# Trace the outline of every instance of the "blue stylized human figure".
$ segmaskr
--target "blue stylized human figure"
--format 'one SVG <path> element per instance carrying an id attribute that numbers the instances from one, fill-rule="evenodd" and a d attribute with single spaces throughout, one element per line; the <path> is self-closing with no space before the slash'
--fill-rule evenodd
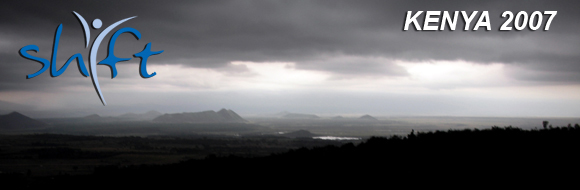
<path id="1" fill-rule="evenodd" d="M 136 15 L 116 22 L 103 30 L 97 37 L 92 44 L 89 55 L 89 65 L 90 75 L 95 89 L 104 106 L 106 103 L 101 91 L 97 75 L 96 64 L 110 66 L 111 72 L 111 77 L 115 78 L 117 74 L 116 63 L 118 62 L 131 60 L 131 58 L 119 58 L 114 55 L 114 46 L 119 35 L 123 33 L 130 33 L 139 40 L 141 36 L 140 32 L 136 29 L 127 27 L 120 29 L 114 33 L 109 42 L 107 57 L 100 62 L 96 61 L 98 49 L 105 36 L 117 26 L 131 19 L 136 18 Z M 62 74 L 66 69 L 72 60 L 77 59 L 79 70 L 83 76 L 87 77 L 89 74 L 85 67 L 82 55 L 78 53 L 70 57 L 65 64 L 58 71 L 56 68 L 56 59 L 61 31 L 62 31 L 62 23 L 57 28 L 55 35 L 53 46 L 53 52 L 51 62 L 45 59 L 32 56 L 26 52 L 29 51 L 39 52 L 38 46 L 34 45 L 29 45 L 21 48 L 19 52 L 22 57 L 41 63 L 43 66 L 40 70 L 33 74 L 27 76 L 28 79 L 36 76 L 47 70 L 50 64 L 52 78 Z M 149 42 L 142 51 L 133 55 L 135 57 L 139 57 L 141 60 L 139 71 L 142 78 L 149 78 L 155 76 L 157 73 L 148 74 L 146 67 L 146 62 L 150 56 L 162 53 L 164 50 L 152 52 L 151 49 L 151 43 Z M 79 14 L 73 11 L 73 12 L 83 27 L 86 48 L 88 47 L 90 39 L 90 29 L 85 19 Z M 93 29 L 99 29 L 102 25 L 102 21 L 98 18 L 93 20 L 92 25 Z"/>

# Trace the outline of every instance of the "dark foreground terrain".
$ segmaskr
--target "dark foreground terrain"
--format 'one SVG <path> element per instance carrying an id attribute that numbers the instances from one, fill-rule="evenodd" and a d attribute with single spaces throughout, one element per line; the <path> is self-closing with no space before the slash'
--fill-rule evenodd
<path id="1" fill-rule="evenodd" d="M 127 167 L 133 165 L 157 165 L 170 164 L 192 159 L 203 159 L 209 155 L 214 155 L 221 157 L 232 155 L 243 157 L 258 157 L 267 156 L 273 153 L 279 153 L 286 152 L 290 149 L 296 149 L 302 147 L 317 147 L 329 145 L 339 146 L 348 142 L 360 142 L 360 140 L 348 141 L 330 141 L 308 138 L 294 138 L 282 136 L 268 136 L 264 135 L 252 137 L 237 137 L 221 135 L 192 135 L 170 136 L 158 136 L 140 137 L 136 136 L 120 137 L 90 136 L 47 134 L 30 134 L 28 135 L 0 135 L 0 174 L 19 174 L 32 177 L 66 175 L 79 175 L 92 174 L 97 167 L 106 166 Z"/>
<path id="2" fill-rule="evenodd" d="M 228 156 L 211 154 L 203 159 L 195 159 L 185 160 L 178 163 L 158 165 L 116 165 L 102 166 L 95 169 L 94 173 L 86 175 L 27 176 L 23 174 L 2 174 L 2 184 L 16 184 L 20 187 L 40 188 L 55 186 L 63 188 L 94 187 L 151 187 L 155 185 L 166 187 L 182 184 L 197 187 L 202 184 L 218 188 L 255 186 L 265 188 L 264 184 L 273 184 L 281 186 L 303 184 L 312 184 L 338 186 L 342 184 L 404 184 L 408 182 L 418 183 L 431 178 L 444 182 L 463 180 L 468 179 L 481 182 L 524 178 L 528 180 L 544 180 L 549 177 L 566 181 L 580 177 L 580 155 L 578 149 L 580 142 L 580 126 L 574 126 L 550 128 L 536 130 L 524 130 L 512 127 L 496 127 L 480 130 L 455 130 L 420 133 L 411 133 L 406 136 L 374 137 L 360 143 L 351 143 L 310 148 L 300 148 L 267 156 L 247 157 L 236 155 Z"/>

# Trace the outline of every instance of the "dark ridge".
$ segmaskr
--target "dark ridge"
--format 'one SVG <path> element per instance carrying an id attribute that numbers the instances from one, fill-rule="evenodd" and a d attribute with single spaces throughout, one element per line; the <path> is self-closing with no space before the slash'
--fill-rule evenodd
<path id="1" fill-rule="evenodd" d="M 229 121 L 242 122 L 248 122 L 245 120 L 240 116 L 236 113 L 230 109 L 225 110 L 227 109 L 222 108 L 222 109 L 217 112 L 217 114 L 218 114 L 224 118 Z"/>
<path id="2" fill-rule="evenodd" d="M 93 114 L 89 115 L 82 118 L 89 119 L 101 119 L 102 117 L 97 114 Z"/>
<path id="3" fill-rule="evenodd" d="M 145 113 L 140 114 L 134 113 L 129 113 L 123 114 L 117 117 L 118 118 L 122 119 L 135 120 L 152 120 L 159 116 L 163 115 L 163 114 L 157 111 L 152 110 Z"/>
<path id="4" fill-rule="evenodd" d="M 43 122 L 33 119 L 17 112 L 12 112 L 6 115 L 0 115 L 0 129 L 7 129 L 11 130 L 16 129 L 22 129 L 39 128 L 47 126 L 47 124 Z"/>
<path id="5" fill-rule="evenodd" d="M 211 110 L 199 112 L 189 112 L 170 114 L 165 114 L 160 116 L 153 119 L 154 122 L 169 123 L 243 123 L 248 122 L 238 115 L 238 114 L 231 110 L 222 109 L 218 112 Z"/>
<path id="6" fill-rule="evenodd" d="M 358 119 L 371 120 L 379 120 L 367 114 L 362 116 Z"/>

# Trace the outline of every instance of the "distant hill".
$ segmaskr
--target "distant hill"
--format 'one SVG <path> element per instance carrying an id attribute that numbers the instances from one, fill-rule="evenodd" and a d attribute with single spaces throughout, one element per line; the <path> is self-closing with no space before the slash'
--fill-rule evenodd
<path id="1" fill-rule="evenodd" d="M 289 113 L 283 116 L 282 117 L 282 118 L 293 119 L 316 119 L 320 118 L 319 116 L 312 114 L 307 114 L 293 113 Z"/>
<path id="2" fill-rule="evenodd" d="M 77 121 L 84 122 L 112 122 L 119 121 L 119 118 L 117 118 L 109 116 L 101 116 L 97 114 L 92 114 L 81 118 Z"/>
<path id="3" fill-rule="evenodd" d="M 83 117 L 85 119 L 101 119 L 102 117 L 97 114 L 93 114 Z"/>
<path id="4" fill-rule="evenodd" d="M 217 112 L 212 110 L 199 112 L 189 112 L 170 114 L 165 114 L 157 117 L 153 120 L 154 122 L 171 123 L 241 123 L 248 122 L 233 111 L 228 109 L 222 109 Z"/>
<path id="5" fill-rule="evenodd" d="M 12 112 L 6 115 L 0 115 L 0 129 L 22 129 L 39 128 L 47 126 L 47 124 L 43 122 L 39 121 L 36 120 L 21 114 L 17 112 Z"/>
<path id="6" fill-rule="evenodd" d="M 367 114 L 368 115 L 364 115 L 359 118 L 359 119 L 370 120 L 379 120 L 375 118 Z"/>
<path id="7" fill-rule="evenodd" d="M 132 113 L 127 113 L 119 116 L 116 118 L 131 120 L 152 120 L 162 115 L 164 115 L 163 114 L 157 111 L 152 110 L 145 113 L 140 114 Z"/>
<path id="8" fill-rule="evenodd" d="M 222 109 L 217 112 L 217 114 L 218 114 L 226 119 L 231 121 L 242 122 L 247 122 L 243 118 L 233 111 L 229 109 L 227 110 L 222 108 Z"/>

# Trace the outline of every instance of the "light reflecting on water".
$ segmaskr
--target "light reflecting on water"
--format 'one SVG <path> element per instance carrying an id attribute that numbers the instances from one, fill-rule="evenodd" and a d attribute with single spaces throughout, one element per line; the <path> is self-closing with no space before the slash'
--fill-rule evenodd
<path id="1" fill-rule="evenodd" d="M 343 137 L 327 136 L 319 136 L 317 137 L 311 137 L 314 139 L 331 140 L 359 140 L 362 138 L 350 137 Z"/>

